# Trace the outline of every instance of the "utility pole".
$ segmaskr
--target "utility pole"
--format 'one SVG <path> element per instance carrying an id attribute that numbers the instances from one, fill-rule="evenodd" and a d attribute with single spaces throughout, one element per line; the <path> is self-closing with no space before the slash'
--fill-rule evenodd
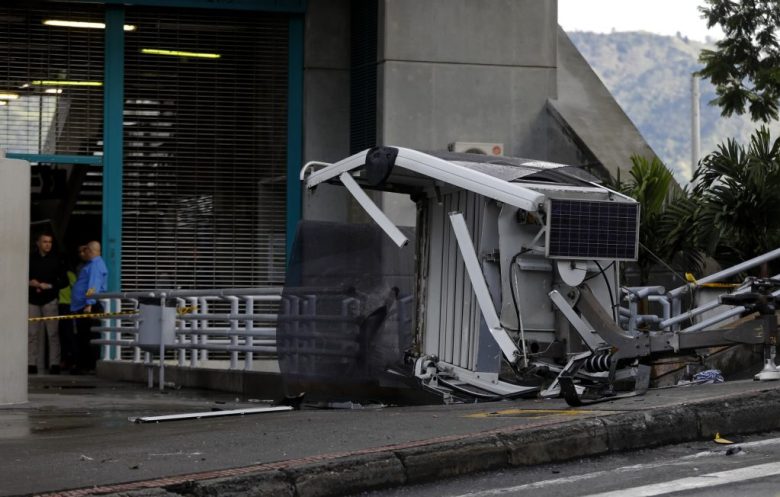
<path id="1" fill-rule="evenodd" d="M 691 78 L 691 179 L 696 170 L 700 156 L 700 99 L 699 78 L 695 72 Z"/>

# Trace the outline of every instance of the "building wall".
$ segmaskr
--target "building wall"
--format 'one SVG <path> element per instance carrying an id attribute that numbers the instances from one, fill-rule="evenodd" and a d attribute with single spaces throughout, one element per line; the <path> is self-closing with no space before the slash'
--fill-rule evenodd
<path id="1" fill-rule="evenodd" d="M 602 177 L 630 167 L 631 154 L 653 157 L 654 153 L 557 24 L 557 0 L 369 0 L 378 2 L 376 144 L 435 151 L 444 150 L 454 141 L 503 143 L 505 155 L 545 160 L 583 166 Z M 354 4 L 349 0 L 311 0 L 308 5 L 306 31 L 305 160 L 335 161 L 350 155 L 349 79 L 350 75 L 350 25 L 354 26 Z M 304 192 L 304 218 L 339 220 L 356 219 L 356 210 L 344 192 L 322 185 L 316 195 Z M 406 226 L 414 219 L 413 206 L 396 195 L 384 194 L 376 198 L 393 221 Z"/>
<path id="2" fill-rule="evenodd" d="M 504 144 L 506 155 L 549 159 L 551 146 L 555 157 L 577 157 L 576 146 L 568 140 L 560 140 L 558 128 L 546 107 L 548 99 L 557 99 L 557 1 L 549 0 L 378 0 L 377 79 L 377 144 L 402 146 L 424 150 L 443 150 L 454 141 L 499 142 Z M 351 2 L 347 0 L 311 0 L 308 4 L 306 24 L 304 160 L 336 161 L 349 155 L 349 132 L 350 24 Z M 304 218 L 322 220 L 356 219 L 354 206 L 342 189 L 322 185 L 316 193 L 304 192 Z M 396 196 L 383 195 L 380 201 L 390 217 L 403 225 L 414 219 L 413 206 Z"/>
<path id="3" fill-rule="evenodd" d="M 506 155 L 545 159 L 549 117 L 546 108 L 547 99 L 556 97 L 557 23 L 557 2 L 553 0 L 430 0 L 423 2 L 412 0 L 384 0 L 380 5 L 381 37 L 379 47 L 380 96 L 379 142 L 428 150 L 441 150 L 454 141 L 500 142 L 504 144 Z"/>

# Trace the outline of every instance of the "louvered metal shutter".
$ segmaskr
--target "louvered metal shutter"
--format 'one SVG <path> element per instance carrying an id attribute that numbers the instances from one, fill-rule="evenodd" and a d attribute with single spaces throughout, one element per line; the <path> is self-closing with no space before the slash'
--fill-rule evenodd
<path id="1" fill-rule="evenodd" d="M 30 2 L 23 6 L 13 7 L 0 6 L 0 51 L 3 63 L 0 67 L 0 147 L 9 152 L 50 155 L 102 156 L 104 45 L 104 30 L 99 27 L 104 19 L 103 6 L 57 4 L 46 2 Z M 97 167 L 42 163 L 32 169 L 32 195 L 31 216 L 33 221 L 49 222 L 49 227 L 66 236 L 67 244 L 84 243 L 85 238 L 98 238 L 102 200 L 102 169 Z M 93 28 L 46 25 L 43 21 L 73 21 L 97 23 Z"/>
<path id="2" fill-rule="evenodd" d="M 480 320 L 482 319 L 464 263 L 459 251 L 448 214 L 455 211 L 463 213 L 470 232 L 479 244 L 484 207 L 484 198 L 473 193 L 462 191 L 444 195 L 441 202 L 429 202 L 427 216 L 431 234 L 424 263 L 427 267 L 428 283 L 424 302 L 422 322 L 425 327 L 424 354 L 437 356 L 442 360 L 455 366 L 474 370 L 477 360 Z M 475 250 L 480 254 L 480 246 Z"/>
<path id="3" fill-rule="evenodd" d="M 126 21 L 137 29 L 126 34 L 125 47 L 124 175 L 122 257 L 122 286 L 125 291 L 155 288 L 225 288 L 280 284 L 284 281 L 286 210 L 285 206 L 288 69 L 288 16 L 260 13 L 200 10 L 127 8 Z M 191 53 L 187 56 L 151 54 L 148 49 Z M 196 58 L 190 54 L 213 54 Z"/>
<path id="4" fill-rule="evenodd" d="M 0 6 L 0 52 L 3 62 L 0 66 L 0 147 L 9 152 L 44 154 L 74 154 L 87 155 L 100 154 L 102 149 L 103 91 L 103 53 L 104 33 L 102 29 L 89 29 L 44 25 L 44 20 L 59 20 L 103 22 L 103 6 L 44 4 L 35 4 L 37 8 Z"/>
<path id="5" fill-rule="evenodd" d="M 350 82 L 350 153 L 356 153 L 376 145 L 377 122 L 377 38 L 378 6 L 376 0 L 352 0 L 351 9 L 351 59 Z"/>

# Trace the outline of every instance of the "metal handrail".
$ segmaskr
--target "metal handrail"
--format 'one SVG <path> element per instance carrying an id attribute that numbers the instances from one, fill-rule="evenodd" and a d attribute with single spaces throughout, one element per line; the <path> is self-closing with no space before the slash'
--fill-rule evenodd
<path id="1" fill-rule="evenodd" d="M 175 299 L 179 311 L 174 320 L 173 343 L 161 344 L 158 356 L 165 356 L 164 351 L 170 350 L 179 366 L 197 367 L 209 358 L 209 352 L 228 353 L 228 369 L 237 369 L 252 370 L 254 360 L 277 358 L 277 323 L 286 323 L 295 329 L 294 335 L 296 340 L 310 340 L 318 336 L 305 328 L 298 328 L 300 322 L 328 322 L 341 323 L 345 326 L 354 326 L 358 324 L 352 308 L 359 300 L 355 292 L 342 288 L 315 288 L 309 287 L 285 288 L 285 300 L 280 287 L 259 288 L 196 290 L 159 290 L 106 293 L 99 295 L 107 310 L 137 312 L 145 299 L 158 299 L 164 306 L 166 300 Z M 93 331 L 101 332 L 101 339 L 92 341 L 104 347 L 103 357 L 109 360 L 122 358 L 122 350 L 133 348 L 132 362 L 152 364 L 152 352 L 140 347 L 142 315 L 134 314 L 104 319 Z M 342 300 L 341 315 L 316 315 L 318 299 L 330 300 L 331 294 Z M 284 316 L 262 310 L 258 305 L 270 305 L 283 301 Z M 159 367 L 161 376 L 165 357 L 160 357 Z"/>
<path id="2" fill-rule="evenodd" d="M 674 289 L 668 292 L 670 298 L 678 297 L 686 293 L 697 286 L 709 283 L 719 282 L 724 279 L 740 273 L 774 259 L 780 257 L 780 248 L 776 249 L 761 255 L 703 278 L 694 283 L 689 283 Z"/>

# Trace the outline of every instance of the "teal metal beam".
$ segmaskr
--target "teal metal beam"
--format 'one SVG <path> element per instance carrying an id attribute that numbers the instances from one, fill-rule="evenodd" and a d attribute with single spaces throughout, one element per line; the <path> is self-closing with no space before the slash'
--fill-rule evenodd
<path id="1" fill-rule="evenodd" d="M 73 164 L 94 165 L 98 166 L 102 165 L 102 157 L 98 156 L 61 155 L 24 153 L 17 153 L 9 152 L 5 154 L 7 158 L 24 160 L 33 163 L 62 164 Z"/>
<path id="2" fill-rule="evenodd" d="M 102 236 L 103 244 L 103 257 L 108 268 L 108 292 L 116 292 L 121 290 L 122 197 L 123 149 L 124 69 L 124 27 L 125 14 L 124 7 L 120 5 L 106 5 L 105 17 L 104 108 L 104 127 L 103 131 L 104 151 Z"/>
<path id="3" fill-rule="evenodd" d="M 260 11 L 303 14 L 306 9 L 306 0 L 71 0 L 83 3 L 94 3 L 110 5 L 144 6 L 186 8 L 202 8 L 228 10 Z"/>
<path id="4" fill-rule="evenodd" d="M 303 16 L 294 16 L 290 18 L 289 31 L 288 74 L 288 117 L 287 140 L 287 179 L 286 192 L 287 224 L 286 237 L 287 257 L 289 261 L 298 222 L 301 218 L 302 212 L 302 189 L 299 174 L 303 158 L 303 67 L 304 23 Z"/>

